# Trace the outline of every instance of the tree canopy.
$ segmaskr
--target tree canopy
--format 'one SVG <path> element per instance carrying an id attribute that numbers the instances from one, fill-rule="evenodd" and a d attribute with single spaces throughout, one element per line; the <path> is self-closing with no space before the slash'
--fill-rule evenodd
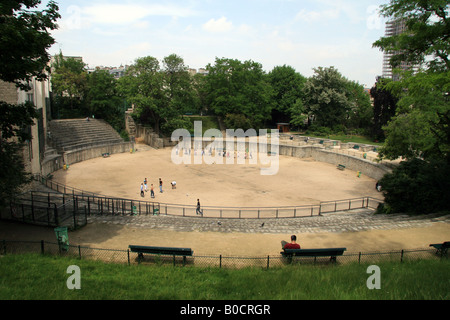
<path id="1" fill-rule="evenodd" d="M 405 33 L 389 37 L 383 37 L 373 44 L 386 52 L 395 52 L 390 63 L 395 68 L 403 61 L 416 65 L 420 70 L 415 73 L 410 70 L 401 72 L 400 81 L 392 81 L 385 86 L 398 100 L 396 114 L 385 128 L 387 138 L 385 144 L 381 150 L 381 156 L 391 160 L 400 157 L 408 159 L 419 157 L 427 158 L 444 157 L 450 159 L 448 151 L 450 144 L 450 140 L 445 140 L 445 133 L 441 131 L 442 123 L 446 121 L 450 111 L 448 94 L 450 90 L 450 65 L 448 59 L 450 44 L 450 26 L 448 18 L 450 7 L 450 2 L 442 0 L 423 1 L 409 0 L 391 0 L 389 4 L 382 6 L 382 14 L 391 19 L 404 19 L 407 29 Z"/>
<path id="2" fill-rule="evenodd" d="M 54 43 L 54 39 L 50 36 L 49 31 L 57 28 L 56 21 L 59 17 L 58 6 L 51 0 L 43 11 L 34 10 L 41 2 L 36 0 L 27 1 L 3 1 L 0 5 L 0 80 L 14 84 L 18 87 L 25 90 L 29 89 L 29 83 L 34 77 L 39 81 L 47 78 L 47 66 L 50 58 L 46 50 Z M 38 114 L 33 104 L 12 105 L 0 100 L 0 206 L 4 205 L 19 189 L 22 185 L 30 181 L 29 173 L 25 172 L 22 151 L 23 142 L 32 138 L 27 128 L 33 124 Z"/>
<path id="3" fill-rule="evenodd" d="M 381 182 L 385 198 L 384 212 L 400 212 L 423 213 L 435 212 L 450 209 L 448 202 L 444 200 L 449 198 L 448 176 L 450 169 L 450 103 L 449 99 L 450 85 L 450 64 L 448 58 L 450 46 L 450 25 L 448 20 L 450 2 L 443 0 L 391 0 L 389 4 L 382 6 L 382 14 L 391 19 L 400 19 L 406 24 L 406 30 L 403 34 L 382 38 L 373 44 L 386 52 L 394 53 L 390 62 L 392 67 L 397 68 L 402 61 L 416 66 L 417 72 L 413 70 L 398 71 L 401 80 L 388 82 L 382 89 L 391 92 L 398 101 L 395 114 L 384 128 L 386 140 L 380 151 L 380 158 L 395 159 L 401 157 L 405 160 L 390 174 L 384 176 Z"/>
<path id="4" fill-rule="evenodd" d="M 7 0 L 1 2 L 0 11 L 0 79 L 8 82 L 12 82 L 23 89 L 29 89 L 28 83 L 34 77 L 38 80 L 47 79 L 48 64 L 50 57 L 47 51 L 55 42 L 49 32 L 57 28 L 56 20 L 60 18 L 59 9 L 57 5 L 54 1 L 49 1 L 45 10 L 39 11 L 35 9 L 42 1 L 34 0 L 15 1 Z"/>
<path id="5" fill-rule="evenodd" d="M 449 17 L 450 13 L 448 0 L 391 0 L 389 3 L 381 6 L 381 14 L 386 17 L 392 20 L 403 20 L 406 24 L 406 32 L 394 36 L 382 37 L 372 45 L 383 50 L 393 53 L 391 64 L 394 68 L 398 67 L 403 61 L 412 65 L 425 65 L 427 69 L 434 71 L 441 71 L 450 70 L 450 62 L 449 58 L 450 50 L 450 22 Z"/>
<path id="6" fill-rule="evenodd" d="M 209 73 L 206 79 L 205 84 L 207 95 L 206 100 L 208 108 L 218 115 L 224 117 L 228 127 L 233 128 L 241 128 L 245 130 L 251 128 L 257 129 L 262 128 L 265 123 L 270 117 L 273 106 L 273 92 L 272 88 L 268 82 L 264 71 L 261 64 L 250 60 L 242 62 L 235 59 L 217 58 L 214 65 L 209 64 L 206 69 Z"/>

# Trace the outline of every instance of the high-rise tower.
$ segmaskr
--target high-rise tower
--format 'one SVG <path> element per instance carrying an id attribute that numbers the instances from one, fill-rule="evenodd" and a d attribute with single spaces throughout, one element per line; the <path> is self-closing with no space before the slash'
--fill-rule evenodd
<path id="1" fill-rule="evenodd" d="M 398 35 L 403 33 L 407 31 L 405 19 L 397 19 L 386 22 L 385 37 L 389 37 Z M 394 73 L 391 65 L 390 64 L 390 59 L 395 55 L 400 53 L 400 51 L 390 51 L 386 50 L 384 53 L 383 63 L 383 67 L 382 78 L 390 78 L 395 81 L 399 79 L 399 75 Z M 402 70 L 410 70 L 412 69 L 416 71 L 417 67 L 405 62 L 400 62 L 402 63 L 397 67 Z"/>

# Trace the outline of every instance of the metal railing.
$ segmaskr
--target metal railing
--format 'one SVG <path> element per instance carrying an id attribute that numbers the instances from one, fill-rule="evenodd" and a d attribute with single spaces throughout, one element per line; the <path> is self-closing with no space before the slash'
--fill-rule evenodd
<path id="1" fill-rule="evenodd" d="M 157 214 L 190 217 L 198 217 L 196 205 L 173 204 L 120 198 L 107 196 L 84 191 L 73 187 L 66 186 L 43 177 L 39 177 L 39 181 L 47 187 L 62 194 L 62 197 L 72 197 L 74 202 L 79 208 L 85 206 L 88 214 L 101 214 L 124 215 L 131 214 L 142 215 Z M 369 197 L 358 198 L 332 201 L 327 201 L 314 205 L 267 207 L 231 207 L 209 206 L 201 206 L 203 217 L 213 218 L 248 219 L 281 218 L 292 218 L 310 216 L 315 216 L 328 213 L 356 209 L 376 209 L 382 200 Z M 46 198 L 51 196 L 43 195 Z"/>

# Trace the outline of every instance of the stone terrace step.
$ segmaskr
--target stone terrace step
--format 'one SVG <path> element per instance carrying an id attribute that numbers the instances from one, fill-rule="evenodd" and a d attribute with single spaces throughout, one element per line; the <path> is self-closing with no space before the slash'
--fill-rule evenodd
<path id="1" fill-rule="evenodd" d="M 74 148 L 78 149 L 84 146 L 88 147 L 94 145 L 123 142 L 123 140 L 117 132 L 107 123 L 101 120 L 95 119 L 91 119 L 88 121 L 85 119 L 68 119 L 66 120 L 54 120 L 50 122 L 50 128 L 52 143 L 57 149 L 66 151 Z"/>

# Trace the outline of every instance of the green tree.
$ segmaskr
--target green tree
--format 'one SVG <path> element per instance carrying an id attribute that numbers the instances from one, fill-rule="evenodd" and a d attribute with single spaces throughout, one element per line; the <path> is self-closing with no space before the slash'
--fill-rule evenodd
<path id="1" fill-rule="evenodd" d="M 17 87 L 25 90 L 29 90 L 29 83 L 34 77 L 38 80 L 43 80 L 47 78 L 47 65 L 50 59 L 47 50 L 55 41 L 50 35 L 50 31 L 57 28 L 56 21 L 60 16 L 58 12 L 58 6 L 51 0 L 43 11 L 33 10 L 39 5 L 41 1 L 31 0 L 29 1 L 3 1 L 0 5 L 0 80 L 16 84 Z M 0 206 L 5 205 L 12 196 L 17 193 L 21 186 L 30 181 L 30 177 L 24 168 L 22 149 L 24 141 L 31 139 L 30 133 L 26 129 L 33 124 L 38 115 L 34 106 L 30 104 L 12 105 L 0 100 Z"/>
<path id="2" fill-rule="evenodd" d="M 390 82 L 390 79 L 386 79 L 380 78 L 375 85 L 371 88 L 370 93 L 373 99 L 373 117 L 374 115 L 372 130 L 371 134 L 374 139 L 385 141 L 385 134 L 383 128 L 395 115 L 396 112 L 398 99 L 388 90 L 385 87 L 386 83 Z"/>
<path id="3" fill-rule="evenodd" d="M 193 108 L 195 101 L 195 97 L 192 79 L 189 74 L 182 58 L 174 54 L 164 58 L 162 62 L 163 68 L 161 69 L 159 61 L 155 58 L 150 56 L 137 59 L 134 65 L 129 68 L 125 77 L 122 77 L 119 82 L 119 91 L 127 100 L 135 105 L 135 115 L 141 123 L 152 125 L 156 133 L 170 134 L 175 129 L 182 127 L 189 128 L 191 122 L 182 117 L 183 113 Z"/>
<path id="4" fill-rule="evenodd" d="M 401 62 L 420 65 L 421 69 L 416 73 L 409 71 L 401 73 L 400 81 L 392 81 L 385 86 L 398 98 L 396 115 L 385 126 L 386 140 L 380 151 L 380 158 L 395 159 L 402 156 L 405 160 L 390 174 L 385 176 L 381 181 L 388 210 L 395 212 L 430 212 L 450 209 L 447 201 L 449 194 L 448 176 L 450 172 L 450 134 L 449 129 L 450 106 L 448 97 L 450 90 L 450 65 L 448 61 L 450 29 L 448 18 L 450 5 L 449 1 L 435 0 L 426 1 L 404 0 L 391 0 L 389 4 L 382 6 L 382 14 L 391 19 L 402 19 L 408 28 L 404 34 L 382 38 L 373 44 L 384 51 L 395 53 L 390 62 L 393 67 L 399 66 Z"/>
<path id="5" fill-rule="evenodd" d="M 166 106 L 163 88 L 163 75 L 161 72 L 159 62 L 155 57 L 148 56 L 136 59 L 135 63 L 127 70 L 126 75 L 119 80 L 119 89 L 122 95 L 131 103 L 135 104 L 135 114 L 142 123 L 152 125 L 156 133 L 160 133 L 160 122 L 166 115 L 165 104 Z"/>
<path id="6" fill-rule="evenodd" d="M 9 0 L 1 1 L 0 10 L 0 77 L 3 81 L 15 83 L 19 87 L 25 90 L 29 89 L 28 84 L 33 77 L 40 81 L 46 79 L 49 70 L 48 65 L 50 57 L 47 51 L 55 42 L 49 31 L 57 29 L 56 20 L 60 18 L 58 5 L 53 1 L 49 1 L 45 9 L 40 11 L 36 10 L 41 1 L 37 0 L 13 1 Z"/>
<path id="7" fill-rule="evenodd" d="M 363 86 L 358 83 L 354 81 L 349 80 L 347 84 L 349 106 L 349 110 L 346 118 L 347 118 L 345 125 L 348 128 L 354 129 L 358 129 L 366 134 L 370 134 L 370 127 L 372 126 L 374 113 L 372 105 L 370 101 L 370 97 L 369 93 L 365 91 Z"/>
<path id="8" fill-rule="evenodd" d="M 393 53 L 390 63 L 395 69 L 403 62 L 413 65 L 423 65 L 428 69 L 434 71 L 450 70 L 450 63 L 449 59 L 450 47 L 450 25 L 449 14 L 450 2 L 447 0 L 390 0 L 389 3 L 381 6 L 381 14 L 390 19 L 396 19 L 405 21 L 407 29 L 405 33 L 387 37 L 382 37 L 372 45 L 388 52 Z"/>
<path id="9" fill-rule="evenodd" d="M 380 156 L 392 160 L 402 157 L 406 159 L 421 157 L 425 159 L 436 158 L 449 158 L 450 141 L 442 130 L 444 127 L 440 128 L 438 123 L 446 120 L 441 116 L 447 114 L 450 110 L 447 92 L 450 92 L 450 71 L 441 73 L 433 72 L 421 72 L 413 76 L 405 77 L 400 82 L 392 82 L 388 85 L 388 89 L 392 90 L 399 99 L 396 115 L 391 120 L 385 128 L 386 138 L 385 144 L 380 150 Z"/>
<path id="10" fill-rule="evenodd" d="M 260 63 L 249 61 L 242 62 L 234 59 L 221 59 L 217 58 L 214 65 L 209 64 L 207 67 L 209 73 L 205 82 L 205 89 L 207 93 L 206 101 L 208 106 L 216 115 L 225 117 L 226 126 L 237 128 L 242 124 L 250 128 L 258 129 L 264 126 L 265 122 L 270 119 L 271 113 L 273 106 L 273 90 L 269 83 Z M 236 124 L 235 120 L 242 119 L 243 115 L 246 119 L 245 123 L 240 120 Z M 240 127 L 244 130 L 249 128 Z"/>
<path id="11" fill-rule="evenodd" d="M 324 67 L 314 68 L 314 75 L 307 80 L 304 87 L 305 101 L 305 106 L 308 113 L 313 117 L 315 125 L 331 128 L 345 125 L 349 113 L 351 108 L 348 80 L 340 74 L 338 70 L 333 67 L 325 68 Z"/>
<path id="12" fill-rule="evenodd" d="M 85 113 L 85 106 L 83 105 L 87 90 L 87 72 L 83 61 L 70 57 L 64 57 L 61 51 L 60 54 L 55 57 L 55 61 L 53 65 L 53 69 L 51 81 L 52 85 L 52 91 L 55 96 L 55 109 L 57 109 L 62 117 L 68 116 L 69 117 L 89 115 Z"/>
<path id="13" fill-rule="evenodd" d="M 273 97 L 275 105 L 272 111 L 272 122 L 291 122 L 292 124 L 297 126 L 302 125 L 305 118 L 302 102 L 304 97 L 303 88 L 307 79 L 290 66 L 282 65 L 284 66 L 276 66 L 268 75 L 268 80 L 272 87 L 274 92 L 274 97 Z"/>
<path id="14" fill-rule="evenodd" d="M 420 1 L 412 0 L 391 0 L 388 4 L 381 6 L 381 13 L 386 17 L 392 19 L 402 19 L 405 23 L 407 28 L 406 33 L 390 37 L 383 37 L 377 41 L 373 45 L 386 52 L 395 52 L 390 62 L 393 67 L 397 67 L 402 61 L 422 66 L 420 72 L 414 74 L 410 72 L 403 72 L 401 80 L 389 83 L 385 86 L 399 99 L 396 116 L 390 121 L 385 129 L 387 136 L 386 142 L 381 151 L 381 156 L 390 159 L 401 157 L 409 159 L 416 157 L 430 158 L 443 156 L 449 158 L 447 150 L 450 145 L 450 141 L 443 139 L 445 132 L 440 131 L 438 123 L 446 120 L 443 116 L 449 112 L 449 106 L 448 93 L 450 89 L 450 64 L 448 58 L 450 46 L 450 25 L 448 17 L 450 6 L 450 2 L 443 0 Z"/>
<path id="15" fill-rule="evenodd" d="M 184 60 L 179 56 L 175 54 L 171 54 L 163 59 L 163 66 L 164 80 L 165 84 L 164 89 L 170 105 L 169 108 L 174 110 L 178 114 L 182 114 L 190 111 L 196 109 L 196 95 L 195 95 L 193 78 L 188 71 L 188 67 L 184 64 Z"/>
<path id="16" fill-rule="evenodd" d="M 447 178 L 450 174 L 450 167 L 444 160 L 434 160 L 426 161 L 416 158 L 411 160 L 401 162 L 399 166 L 394 169 L 392 173 L 386 174 L 380 181 L 385 198 L 385 203 L 381 212 L 392 213 L 404 213 L 423 214 L 449 210 L 450 208 L 448 201 L 450 197 L 450 180 Z"/>
<path id="17" fill-rule="evenodd" d="M 189 73 L 188 68 L 181 57 L 175 54 L 171 54 L 163 59 L 162 62 L 163 67 L 162 70 L 164 84 L 163 89 L 166 100 L 166 108 L 169 113 L 165 116 L 165 121 L 162 125 L 162 130 L 164 134 L 169 135 L 176 129 L 181 128 L 191 129 L 192 123 L 187 119 L 183 118 L 183 114 L 197 109 L 198 99 L 194 87 L 194 79 Z"/>
<path id="18" fill-rule="evenodd" d="M 97 118 L 103 119 L 113 126 L 119 133 L 125 127 L 124 120 L 124 100 L 119 95 L 117 87 L 117 81 L 112 74 L 111 74 L 106 70 L 95 70 L 94 72 L 87 75 L 86 105 L 87 107 L 88 115 L 93 115 Z"/>

